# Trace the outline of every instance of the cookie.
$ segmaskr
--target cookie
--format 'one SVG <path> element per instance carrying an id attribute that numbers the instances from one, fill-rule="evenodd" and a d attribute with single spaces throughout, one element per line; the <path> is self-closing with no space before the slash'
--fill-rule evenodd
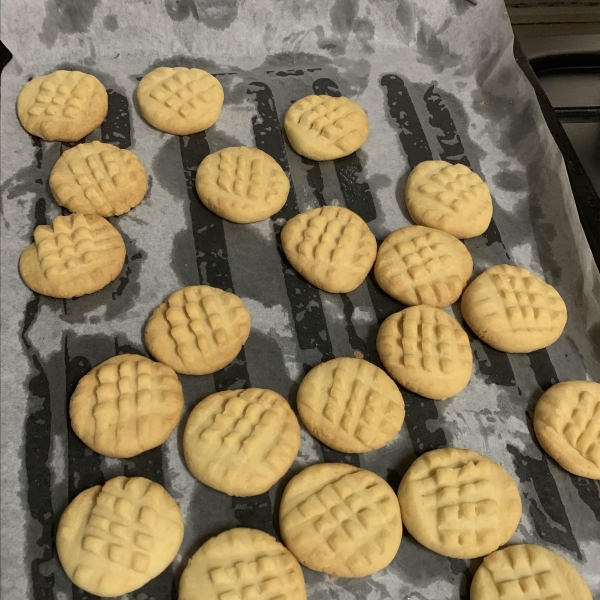
<path id="1" fill-rule="evenodd" d="M 565 304 L 558 292 L 552 287 L 524 268 L 507 265 L 496 265 L 488 269 L 472 281 L 466 289 L 461 300 L 461 309 L 465 321 L 478 337 L 492 347 L 501 351 L 513 353 L 523 353 L 530 352 L 549 346 L 560 337 L 567 321 L 567 312 Z"/>
<path id="2" fill-rule="evenodd" d="M 80 379 L 70 402 L 70 419 L 74 432 L 88 447 L 102 455 L 119 458 L 129 458 L 162 444 L 169 436 L 179 421 L 183 407 L 183 391 L 175 372 L 168 366 L 138 355 L 124 354 L 111 358 L 94 368 Z"/>
<path id="3" fill-rule="evenodd" d="M 484 558 L 483 562 L 477 570 L 472 581 L 470 595 L 471 600 L 592 600 L 592 595 L 586 583 L 576 570 L 569 562 L 550 550 L 537 545 L 524 544 L 511 546 L 495 552 Z"/>
<path id="4" fill-rule="evenodd" d="M 441 308 L 451 305 L 459 299 L 473 271 L 473 260 L 465 245 L 453 236 L 442 231 L 420 226 L 410 226 L 393 231 L 383 242 L 378 251 L 374 272 L 377 283 L 386 293 L 406 305 L 425 304 Z"/>
<path id="5" fill-rule="evenodd" d="M 442 230 L 460 239 L 470 238 L 483 234 L 487 229 L 491 221 L 493 209 L 491 197 L 488 187 L 476 173 L 460 163 L 453 165 L 446 161 L 423 161 L 415 167 L 408 177 L 405 194 L 406 206 L 411 217 L 417 224 Z"/>
<path id="6" fill-rule="evenodd" d="M 250 599 L 263 600 L 306 600 L 306 591 L 302 571 L 299 564 L 289 551 L 273 537 L 259 530 L 246 528 L 234 528 L 211 538 L 201 546 L 188 563 L 180 578 L 178 600 L 246 600 Z"/>
<path id="7" fill-rule="evenodd" d="M 175 558 L 182 542 L 184 530 L 182 517 L 178 505 L 162 486 L 142 477 L 129 478 L 121 476 L 109 480 L 102 486 L 98 485 L 81 492 L 68 506 L 63 513 L 58 524 L 56 543 L 59 560 L 70 580 L 86 592 L 103 597 L 119 596 L 138 589 L 165 570 Z"/>
<path id="8" fill-rule="evenodd" d="M 25 248 L 20 257 L 19 268 L 22 277 L 27 286 L 35 292 L 48 296 L 59 298 L 71 298 L 95 292 L 101 289 L 116 278 L 122 270 L 126 255 L 125 244 L 119 232 L 105 219 L 97 215 L 85 215 L 77 213 L 66 216 L 57 216 L 50 225 L 39 225 L 34 231 L 34 243 Z"/>
<path id="9" fill-rule="evenodd" d="M 267 389 L 249 388 L 215 393 L 202 400 L 191 412 L 186 425 L 183 440 L 183 446 L 186 463 L 192 474 L 204 484 L 232 496 L 245 497 L 261 494 L 268 491 L 290 468 L 300 448 L 300 431 L 297 419 L 286 400 L 275 392 Z"/>
<path id="10" fill-rule="evenodd" d="M 329 447 L 341 452 L 350 453 L 366 452 L 380 448 L 395 438 L 403 423 L 405 414 L 403 398 L 396 384 L 385 372 L 367 361 L 355 358 L 337 358 L 315 366 L 303 379 L 297 392 L 297 404 L 299 415 L 311 434 Z"/>
<path id="11" fill-rule="evenodd" d="M 536 405 L 533 422 L 535 432 L 541 447 L 566 470 L 576 475 L 593 479 L 600 479 L 600 383 L 588 381 L 568 381 L 556 384 L 547 390 L 541 397 Z"/>
<path id="12" fill-rule="evenodd" d="M 217 79 L 205 71 L 195 68 L 190 69 L 183 67 L 160 67 L 143 76 L 137 87 L 137 98 L 141 114 L 148 123 L 157 129 L 176 135 L 188 135 L 206 130 L 218 120 L 224 100 L 223 88 Z"/>
<path id="13" fill-rule="evenodd" d="M 443 448 L 425 453 L 414 461 L 402 479 L 398 492 L 403 521 L 406 528 L 419 543 L 433 551 L 448 557 L 464 559 L 484 556 L 508 542 L 519 524 L 522 508 L 519 493 L 515 482 L 502 466 L 472 450 L 455 448 Z"/>
<path id="14" fill-rule="evenodd" d="M 330 293 L 345 293 L 356 289 L 365 279 L 375 261 L 377 250 L 377 241 L 364 221 L 355 213 L 343 207 L 326 206 L 307 211 L 295 216 L 286 223 L 281 232 L 281 241 L 284 252 L 292 267 L 313 285 Z"/>
<path id="15" fill-rule="evenodd" d="M 88 214 L 95 214 L 105 217 L 121 215 L 139 204 L 143 199 L 147 189 L 147 176 L 145 168 L 133 152 L 105 143 L 95 141 L 90 143 L 80 144 L 65 151 L 54 166 L 50 174 L 49 183 L 53 195 L 58 204 L 73 212 Z"/>
<path id="16" fill-rule="evenodd" d="M 312 160 L 321 161 L 332 160 L 347 156 L 361 147 L 365 142 L 369 133 L 369 122 L 366 113 L 359 105 L 345 97 L 333 97 L 325 95 L 310 95 L 294 103 L 287 112 L 284 121 L 284 128 L 292 148 L 299 154 Z"/>
<path id="17" fill-rule="evenodd" d="M 36 77 L 24 85 L 17 98 L 17 113 L 22 126 L 31 134 L 47 141 L 56 141 L 71 142 L 80 140 L 100 126 L 106 117 L 108 110 L 108 94 L 101 82 L 94 76 L 77 71 L 59 70 L 44 76 Z"/>
<path id="18" fill-rule="evenodd" d="M 144 336 L 146 346 L 152 355 L 159 361 L 170 366 L 179 373 L 194 375 L 200 375 L 213 373 L 229 364 L 239 353 L 249 335 L 251 324 L 250 315 L 246 307 L 238 296 L 206 285 L 184 287 L 174 292 L 154 310 L 145 327 Z"/>
<path id="19" fill-rule="evenodd" d="M 427 398 L 438 400 L 444 400 L 459 393 L 469 382 L 472 369 L 472 353 L 468 337 L 457 321 L 440 309 L 424 305 L 407 308 L 390 316 L 382 323 L 378 332 L 376 343 L 377 350 L 384 367 L 396 381 L 408 389 Z"/>
<path id="20" fill-rule="evenodd" d="M 402 524 L 399 505 L 392 488 L 382 479 L 373 473 L 347 464 L 326 463 L 311 466 L 303 470 L 289 482 L 283 494 L 280 507 L 280 531 L 285 544 L 301 564 L 314 570 L 341 577 L 363 577 L 384 568 L 392 561 L 398 551 L 402 534 Z"/>

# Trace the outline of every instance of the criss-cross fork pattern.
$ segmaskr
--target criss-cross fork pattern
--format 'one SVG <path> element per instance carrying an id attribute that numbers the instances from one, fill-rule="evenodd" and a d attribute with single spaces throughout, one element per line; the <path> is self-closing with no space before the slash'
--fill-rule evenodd
<path id="1" fill-rule="evenodd" d="M 45 78 L 35 99 L 35 103 L 28 109 L 28 114 L 33 117 L 39 117 L 45 114 L 55 118 L 62 117 L 69 119 L 78 118 L 90 92 L 97 84 L 92 76 L 76 71 L 56 71 Z"/>

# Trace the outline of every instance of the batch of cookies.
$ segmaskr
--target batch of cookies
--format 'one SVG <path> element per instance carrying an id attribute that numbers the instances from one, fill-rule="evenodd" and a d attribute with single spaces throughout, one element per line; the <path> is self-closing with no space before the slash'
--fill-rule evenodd
<path id="1" fill-rule="evenodd" d="M 565 304 L 555 289 L 524 268 L 494 264 L 469 283 L 474 260 L 461 240 L 484 234 L 492 219 L 492 201 L 487 185 L 465 165 L 426 160 L 411 171 L 406 188 L 406 206 L 416 225 L 393 231 L 378 248 L 376 239 L 360 216 L 338 205 L 312 209 L 291 218 L 281 230 L 281 246 L 291 266 L 313 285 L 329 293 L 348 293 L 362 284 L 372 267 L 380 289 L 408 307 L 383 321 L 377 336 L 377 351 L 387 372 L 360 358 L 337 358 L 316 366 L 302 379 L 297 396 L 298 414 L 311 435 L 341 453 L 361 453 L 380 449 L 396 437 L 405 419 L 404 401 L 396 382 L 428 399 L 443 400 L 460 392 L 470 380 L 473 359 L 468 334 L 444 309 L 460 300 L 461 314 L 475 335 L 495 349 L 506 352 L 533 352 L 557 341 L 568 319 Z M 516 483 L 504 468 L 473 450 L 446 447 L 420 455 L 404 475 L 397 494 L 376 473 L 346 464 L 316 464 L 302 470 L 286 485 L 278 512 L 282 544 L 262 531 L 237 527 L 214 537 L 201 546 L 184 569 L 179 586 L 180 600 L 302 600 L 307 595 L 300 565 L 338 577 L 363 577 L 386 567 L 398 553 L 403 525 L 420 544 L 444 556 L 464 559 L 485 557 L 471 584 L 471 600 L 531 598 L 592 599 L 588 587 L 572 565 L 553 552 L 535 545 L 504 546 L 518 528 L 522 506 Z M 129 458 L 163 443 L 177 426 L 185 403 L 177 374 L 211 375 L 234 360 L 249 336 L 252 318 L 239 296 L 210 286 L 196 285 L 176 290 L 150 314 L 144 330 L 145 345 L 156 361 L 139 355 L 118 355 L 95 367 L 80 380 L 69 403 L 72 430 L 92 450 L 109 457 Z M 61 299 L 96 292 L 118 276 L 125 261 L 125 243 L 106 218 L 127 212 L 143 200 L 147 186 L 146 170 L 134 153 L 102 142 L 81 143 L 65 151 L 52 169 L 49 184 L 56 201 L 72 213 L 34 230 L 34 242 L 22 252 L 19 266 L 24 282 L 35 292 Z M 106 598 L 137 590 L 174 561 L 184 536 L 180 507 L 161 485 L 140 477 L 117 477 L 79 494 L 63 513 L 57 531 L 57 554 L 69 578 L 82 589 Z M 214 393 L 198 403 L 187 419 L 183 436 L 184 459 L 191 473 L 202 483 L 228 495 L 244 497 L 265 493 L 288 472 L 300 448 L 300 425 L 287 400 L 270 389 L 247 388 Z M 273 158 L 256 148 L 230 147 L 207 156 L 197 168 L 196 187 L 200 200 L 218 216 L 241 224 L 270 218 L 285 205 L 290 187 L 287 175 Z M 544 393 L 535 410 L 534 428 L 541 446 L 567 470 L 583 477 L 600 478 L 600 384 L 581 381 L 559 383 Z M 19 119 L 28 132 L 47 141 L 79 141 L 102 123 L 108 110 L 107 91 L 95 77 L 75 71 L 58 71 L 27 82 L 16 101 Z M 136 91 L 141 114 L 151 126 L 176 136 L 206 130 L 217 121 L 225 96 L 218 79 L 199 69 L 161 67 L 143 76 Z M 347 156 L 362 146 L 370 130 L 365 110 L 347 98 L 311 95 L 292 104 L 283 123 L 289 144 L 300 155 L 319 162 Z"/>

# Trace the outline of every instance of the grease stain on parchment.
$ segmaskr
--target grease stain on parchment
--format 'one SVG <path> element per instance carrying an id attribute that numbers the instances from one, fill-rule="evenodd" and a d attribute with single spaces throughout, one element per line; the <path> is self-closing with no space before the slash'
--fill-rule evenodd
<path id="1" fill-rule="evenodd" d="M 88 31 L 92 22 L 95 10 L 100 0 L 46 0 L 45 7 L 45 17 L 42 26 L 42 31 L 39 35 L 40 40 L 49 48 L 53 47 L 58 37 L 59 33 L 69 34 L 84 33 Z"/>

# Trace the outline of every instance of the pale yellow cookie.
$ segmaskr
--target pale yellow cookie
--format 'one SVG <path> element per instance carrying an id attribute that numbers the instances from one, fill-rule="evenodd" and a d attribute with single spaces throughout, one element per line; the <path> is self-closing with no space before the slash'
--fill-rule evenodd
<path id="1" fill-rule="evenodd" d="M 471 282 L 464 292 L 461 301 L 462 314 L 467 324 L 479 338 L 497 350 L 514 353 L 530 352 L 549 346 L 559 338 L 566 324 L 567 312 L 565 304 L 558 292 L 551 286 L 524 268 L 507 265 L 497 265 L 489 268 Z"/>
<path id="2" fill-rule="evenodd" d="M 390 316 L 382 323 L 378 332 L 376 344 L 378 353 L 385 368 L 396 381 L 408 389 L 425 397 L 436 400 L 444 400 L 459 393 L 469 382 L 472 369 L 472 353 L 468 337 L 457 321 L 440 309 L 424 305 L 407 308 Z"/>
<path id="3" fill-rule="evenodd" d="M 280 507 L 280 525 L 281 535 L 287 547 L 303 565 L 314 570 L 341 577 L 363 577 L 386 567 L 394 558 L 399 548 L 402 534 L 402 523 L 398 501 L 391 487 L 380 477 L 369 471 L 346 464 L 326 463 L 311 466 L 303 470 L 288 483 L 283 494 Z"/>
<path id="4" fill-rule="evenodd" d="M 345 293 L 356 289 L 365 279 L 375 261 L 377 250 L 377 242 L 367 225 L 357 214 L 343 207 L 327 206 L 307 211 L 295 216 L 286 223 L 281 232 L 281 241 L 284 252 L 293 268 L 315 286 L 332 293 Z"/>
<path id="5" fill-rule="evenodd" d="M 418 542 L 433 551 L 448 557 L 464 559 L 484 556 L 508 542 L 519 524 L 522 508 L 520 496 L 515 482 L 503 467 L 472 450 L 455 448 L 443 448 L 425 453 L 414 461 L 404 476 L 399 487 L 398 495 L 405 527 Z"/>
<path id="6" fill-rule="evenodd" d="M 384 371 L 367 361 L 355 358 L 338 358 L 317 365 L 303 379 L 297 392 L 297 404 L 299 415 L 311 434 L 328 446 L 341 452 L 354 453 L 366 452 L 380 448 L 393 439 L 401 428 L 405 416 L 404 401 L 396 384 Z"/>
<path id="7" fill-rule="evenodd" d="M 453 236 L 442 231 L 420 226 L 412 226 L 399 229 L 393 232 L 384 240 L 379 249 L 374 269 L 375 278 L 380 287 L 388 294 L 406 305 L 425 304 L 441 308 L 451 305 L 459 299 L 473 271 L 473 260 L 465 245 Z"/>
<path id="8" fill-rule="evenodd" d="M 139 355 L 125 354 L 111 358 L 94 368 L 80 379 L 70 402 L 70 419 L 74 432 L 89 448 L 103 455 L 120 458 L 128 458 L 160 445 L 167 439 L 179 421 L 183 407 L 183 391 L 176 374 L 172 368 Z"/>
<path id="9" fill-rule="evenodd" d="M 139 204 L 143 199 L 147 189 L 147 176 L 145 168 L 134 153 L 125 149 L 120 149 L 110 144 L 95 141 L 90 143 L 80 144 L 64 152 L 52 169 L 49 179 L 49 184 L 54 197 L 58 204 L 65 207 L 70 211 L 86 214 L 97 214 L 104 217 L 121 215 Z"/>
<path id="10" fill-rule="evenodd" d="M 248 388 L 215 393 L 202 400 L 191 412 L 186 425 L 183 440 L 183 447 L 186 464 L 194 476 L 206 485 L 232 496 L 243 497 L 261 494 L 267 491 L 285 474 L 292 464 L 300 448 L 300 431 L 297 419 L 286 400 L 274 391 L 257 388 Z"/>
<path id="11" fill-rule="evenodd" d="M 224 93 L 220 82 L 213 76 L 205 71 L 195 68 L 190 69 L 183 67 L 160 67 L 143 76 L 137 87 L 137 98 L 141 114 L 151 126 L 162 131 L 176 135 L 188 135 L 206 130 L 218 120 L 224 100 Z"/>
<path id="12" fill-rule="evenodd" d="M 58 298 L 70 298 L 96 292 L 104 287 L 118 276 L 122 269 L 126 255 L 125 244 L 119 232 L 105 219 L 97 215 L 85 215 L 77 213 L 66 216 L 57 216 L 50 225 L 40 225 L 34 231 L 34 243 L 30 245 L 22 252 L 19 262 L 19 269 L 22 277 L 27 286 L 37 293 Z"/>
<path id="13" fill-rule="evenodd" d="M 524 544 L 510 546 L 492 553 L 485 558 L 475 574 L 471 585 L 470 600 L 592 600 L 592 595 L 586 583 L 577 571 L 569 562 L 550 550 L 537 545 Z"/>
<path id="14" fill-rule="evenodd" d="M 246 528 L 236 528 L 224 532 L 206 541 L 193 556 L 184 569 L 179 585 L 178 600 L 306 600 L 306 590 L 301 567 L 289 551 L 273 537 L 259 530 Z"/>
<path id="15" fill-rule="evenodd" d="M 365 142 L 369 133 L 369 122 L 366 113 L 359 105 L 345 97 L 333 97 L 325 95 L 310 95 L 294 103 L 287 112 L 284 121 L 284 127 L 290 144 L 297 153 L 310 159 L 318 161 L 332 160 L 346 156 L 360 148 Z"/>
<path id="16" fill-rule="evenodd" d="M 442 230 L 460 239 L 470 238 L 483 234 L 487 229 L 491 221 L 493 209 L 491 197 L 488 187 L 476 173 L 460 163 L 453 165 L 444 161 L 425 161 L 417 165 L 408 176 L 405 195 L 406 205 L 412 219 L 418 224 Z"/>
<path id="17" fill-rule="evenodd" d="M 536 405 L 533 422 L 535 432 L 541 447 L 566 470 L 576 475 L 593 479 L 600 479 L 600 383 L 588 381 L 566 381 L 554 385 L 543 394 Z"/>
<path id="18" fill-rule="evenodd" d="M 251 325 L 250 315 L 246 307 L 238 296 L 206 285 L 184 287 L 175 291 L 161 304 L 154 310 L 145 327 L 144 336 L 146 347 L 157 360 L 170 366 L 179 373 L 195 375 L 201 375 L 215 372 L 229 364 L 239 353 L 249 334 Z"/>
<path id="19" fill-rule="evenodd" d="M 100 126 L 106 117 L 108 110 L 108 95 L 102 83 L 94 76 L 77 71 L 68 71 L 60 70 L 33 79 L 24 85 L 19 94 L 17 101 L 17 111 L 20 122 L 29 133 L 48 141 L 57 141 L 70 142 L 80 140 Z"/>
<path id="20" fill-rule="evenodd" d="M 56 544 L 59 559 L 69 579 L 77 586 L 89 593 L 104 597 L 119 596 L 138 589 L 165 570 L 175 558 L 182 542 L 184 530 L 182 517 L 178 505 L 162 486 L 142 477 L 129 478 L 121 476 L 109 480 L 102 486 L 98 485 L 81 492 L 68 506 L 63 513 L 58 524 Z"/>

